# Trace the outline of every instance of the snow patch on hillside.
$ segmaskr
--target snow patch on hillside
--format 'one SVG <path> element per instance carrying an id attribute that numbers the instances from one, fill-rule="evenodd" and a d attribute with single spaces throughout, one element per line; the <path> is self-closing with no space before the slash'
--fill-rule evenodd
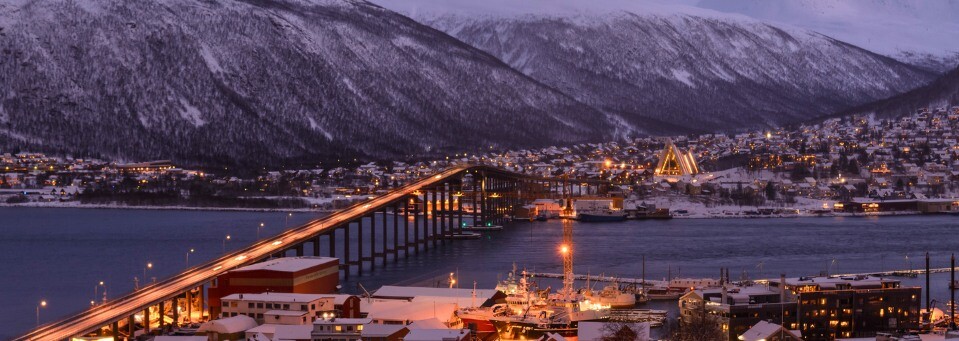
<path id="1" fill-rule="evenodd" d="M 219 62 L 215 57 L 209 47 L 205 44 L 201 44 L 200 50 L 200 54 L 209 69 L 214 73 L 222 73 L 223 69 Z"/>
<path id="2" fill-rule="evenodd" d="M 332 141 L 333 137 L 329 132 L 316 122 L 314 118 L 310 117 L 307 117 L 308 121 L 311 129 L 312 129 L 321 133 L 327 140 Z"/>
<path id="3" fill-rule="evenodd" d="M 189 122 L 196 127 L 200 127 L 208 123 L 202 119 L 202 114 L 198 108 L 185 99 L 181 98 L 178 100 L 182 107 L 179 113 L 181 117 Z"/>
<path id="4" fill-rule="evenodd" d="M 691 73 L 685 70 L 679 69 L 671 69 L 671 72 L 674 78 L 690 87 L 694 88 L 697 86 L 693 83 L 692 79 L 693 77 Z"/>

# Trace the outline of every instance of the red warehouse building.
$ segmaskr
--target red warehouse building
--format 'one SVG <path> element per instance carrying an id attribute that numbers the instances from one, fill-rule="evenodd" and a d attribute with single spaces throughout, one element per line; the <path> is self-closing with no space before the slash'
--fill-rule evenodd
<path id="1" fill-rule="evenodd" d="M 233 294 L 247 294 L 271 292 L 286 293 L 319 294 L 326 294 L 335 293 L 339 284 L 339 262 L 338 258 L 322 257 L 286 257 L 268 260 L 230 271 L 219 276 L 209 290 L 209 306 L 213 309 L 219 310 L 220 298 Z"/>

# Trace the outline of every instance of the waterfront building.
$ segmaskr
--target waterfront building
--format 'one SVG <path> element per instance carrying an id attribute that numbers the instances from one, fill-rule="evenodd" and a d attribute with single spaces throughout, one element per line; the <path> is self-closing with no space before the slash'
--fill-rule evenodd
<path id="1" fill-rule="evenodd" d="M 280 293 L 323 294 L 331 294 L 335 292 L 339 284 L 339 260 L 335 258 L 323 257 L 287 257 L 273 259 L 254 264 L 230 271 L 218 276 L 212 287 L 208 290 L 211 312 L 215 316 L 220 315 L 221 302 L 219 298 L 234 294 L 255 294 L 267 292 Z"/>
<path id="2" fill-rule="evenodd" d="M 245 315 L 256 319 L 258 323 L 267 323 L 287 325 L 296 324 L 309 324 L 319 318 L 329 319 L 335 317 L 354 317 L 358 315 L 353 312 L 353 305 L 358 309 L 359 300 L 356 296 L 341 295 L 304 294 L 288 293 L 273 293 L 268 292 L 256 294 L 232 294 L 221 298 L 220 311 L 220 316 L 225 318 L 240 315 Z M 344 304 L 348 307 L 345 311 L 341 310 Z M 337 306 L 338 301 L 344 303 Z"/>
<path id="3" fill-rule="evenodd" d="M 398 300 L 376 300 L 363 305 L 362 309 L 366 317 L 378 324 L 388 324 L 407 325 L 415 321 L 420 321 L 428 319 L 434 319 L 442 323 L 445 328 L 460 326 L 462 324 L 456 313 L 458 309 L 464 306 L 442 300 L 416 300 L 412 301 Z"/>
<path id="4" fill-rule="evenodd" d="M 366 325 L 370 324 L 372 320 L 368 318 L 334 318 L 330 319 L 319 319 L 313 322 L 312 341 L 356 341 L 361 340 L 361 333 Z"/>
<path id="5" fill-rule="evenodd" d="M 796 312 L 796 324 L 805 340 L 830 340 L 838 338 L 861 337 L 872 337 L 881 332 L 889 332 L 919 330 L 919 313 L 921 301 L 921 287 L 902 287 L 900 281 L 870 276 L 855 276 L 853 277 L 804 277 L 774 280 L 769 281 L 770 288 L 780 288 L 784 282 L 787 293 L 799 303 Z"/>
<path id="6" fill-rule="evenodd" d="M 705 288 L 692 290 L 679 299 L 680 314 L 679 319 L 680 324 L 691 323 L 695 320 L 704 317 L 708 321 L 719 324 L 727 340 L 735 341 L 748 330 L 761 321 L 772 321 L 782 323 L 788 326 L 795 326 L 795 313 L 798 303 L 789 300 L 784 293 L 775 288 L 771 288 L 764 285 L 747 285 L 716 288 Z"/>

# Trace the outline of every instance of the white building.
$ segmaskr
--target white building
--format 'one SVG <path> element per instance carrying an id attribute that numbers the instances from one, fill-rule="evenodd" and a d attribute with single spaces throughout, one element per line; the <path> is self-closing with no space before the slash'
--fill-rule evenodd
<path id="1" fill-rule="evenodd" d="M 336 296 L 331 295 L 284 293 L 263 293 L 259 294 L 233 294 L 221 298 L 222 306 L 221 317 L 244 315 L 254 318 L 259 323 L 282 324 L 309 324 L 318 319 L 334 317 Z"/>
<path id="2" fill-rule="evenodd" d="M 334 318 L 330 319 L 319 319 L 313 322 L 312 341 L 355 341 L 360 340 L 364 325 L 369 324 L 373 321 L 368 318 Z"/>

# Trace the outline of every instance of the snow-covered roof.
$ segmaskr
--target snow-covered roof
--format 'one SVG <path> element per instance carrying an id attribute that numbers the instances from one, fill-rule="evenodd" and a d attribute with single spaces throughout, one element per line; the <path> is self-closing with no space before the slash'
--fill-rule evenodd
<path id="1" fill-rule="evenodd" d="M 274 341 L 297 340 L 307 340 L 311 339 L 311 334 L 314 328 L 310 325 L 284 325 L 277 328 L 273 338 Z"/>
<path id="2" fill-rule="evenodd" d="M 367 312 L 367 317 L 374 320 L 385 321 L 413 321 L 434 318 L 442 322 L 449 322 L 453 317 L 454 312 L 460 307 L 457 304 L 428 301 L 414 302 L 395 300 L 389 300 L 387 301 L 376 301 L 363 305 L 363 310 Z"/>
<path id="3" fill-rule="evenodd" d="M 372 322 L 372 318 L 335 318 L 330 320 L 318 319 L 313 324 L 334 325 L 347 325 L 345 324 L 363 325 L 368 324 Z"/>
<path id="4" fill-rule="evenodd" d="M 384 338 L 394 334 L 401 330 L 406 329 L 406 325 L 394 324 L 368 324 L 363 326 L 363 330 L 361 332 L 361 337 L 366 338 L 373 337 Z"/>
<path id="5" fill-rule="evenodd" d="M 801 339 L 794 332 L 784 329 L 778 324 L 772 323 L 765 321 L 760 321 L 754 325 L 748 330 L 738 337 L 739 340 L 748 341 L 760 341 L 769 339 L 776 334 L 780 333 L 781 330 L 786 335 L 796 339 Z"/>
<path id="6" fill-rule="evenodd" d="M 457 340 L 466 339 L 469 335 L 469 330 L 465 329 L 413 329 L 404 337 L 404 341 L 436 341 Z"/>
<path id="7" fill-rule="evenodd" d="M 444 324 L 435 318 L 427 318 L 429 319 L 416 320 L 410 323 L 407 328 L 412 330 L 415 329 L 443 329 L 447 327 Z"/>
<path id="8" fill-rule="evenodd" d="M 240 272 L 247 271 L 264 270 L 282 272 L 295 272 L 317 266 L 334 262 L 338 263 L 340 259 L 328 257 L 283 257 L 257 263 L 230 271 L 233 272 Z"/>
<path id="9" fill-rule="evenodd" d="M 261 301 L 266 302 L 285 302 L 289 303 L 296 302 L 302 302 L 300 303 L 310 302 L 325 298 L 331 298 L 333 295 L 311 294 L 266 292 L 265 293 L 253 294 L 232 294 L 221 298 L 221 300 Z"/>
<path id="10" fill-rule="evenodd" d="M 206 341 L 209 339 L 205 336 L 161 336 L 163 335 L 154 337 L 154 341 Z"/>
<path id="11" fill-rule="evenodd" d="M 373 293 L 373 298 L 411 299 L 420 296 L 447 297 L 457 297 L 472 298 L 474 291 L 472 288 L 465 289 L 455 288 L 414 287 L 400 286 L 383 286 Z M 476 289 L 475 294 L 478 299 L 482 298 L 484 300 L 493 297 L 498 291 L 494 289 Z"/>
<path id="12" fill-rule="evenodd" d="M 251 317 L 244 315 L 239 315 L 231 317 L 209 321 L 202 324 L 198 330 L 198 332 L 212 332 L 222 334 L 229 334 L 247 331 L 248 330 L 257 327 L 256 321 Z"/>

